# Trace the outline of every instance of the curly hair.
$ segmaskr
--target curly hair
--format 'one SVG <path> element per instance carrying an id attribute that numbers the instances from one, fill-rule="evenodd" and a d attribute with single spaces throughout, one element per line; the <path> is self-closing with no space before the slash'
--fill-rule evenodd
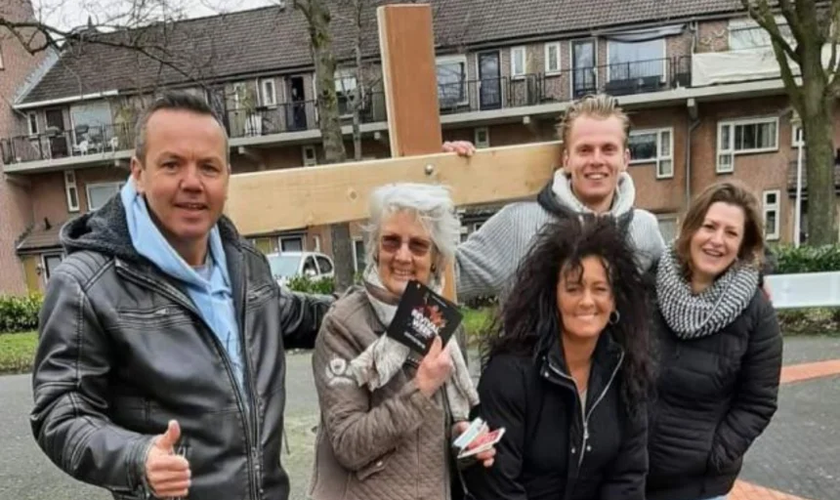
<path id="1" fill-rule="evenodd" d="M 571 272 L 573 277 L 582 271 L 582 260 L 593 256 L 599 258 L 604 265 L 620 320 L 615 324 L 608 324 L 603 334 L 609 334 L 625 349 L 625 361 L 622 368 L 622 398 L 629 411 L 633 414 L 646 399 L 653 375 L 648 327 L 648 304 L 645 292 L 645 281 L 636 264 L 633 248 L 612 218 L 587 215 L 582 218 L 570 217 L 547 224 L 539 233 L 529 252 L 519 265 L 513 286 L 500 314 L 492 334 L 483 340 L 482 355 L 484 365 L 495 355 L 504 353 L 537 358 L 544 354 L 561 333 L 562 318 L 558 308 L 557 291 L 561 273 Z"/>

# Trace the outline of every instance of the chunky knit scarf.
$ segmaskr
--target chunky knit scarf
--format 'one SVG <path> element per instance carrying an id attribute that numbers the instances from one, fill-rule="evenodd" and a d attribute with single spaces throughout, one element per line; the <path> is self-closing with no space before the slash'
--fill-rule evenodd
<path id="1" fill-rule="evenodd" d="M 366 385 L 372 390 L 382 387 L 400 370 L 412 352 L 410 348 L 383 334 L 350 363 L 351 372 L 360 386 Z M 478 404 L 479 400 L 457 339 L 452 339 L 448 344 L 453 364 L 453 372 L 450 378 L 444 385 L 444 390 L 454 421 L 467 420 L 472 407 Z M 375 266 L 371 264 L 365 272 L 364 277 L 365 290 L 376 314 L 383 325 L 389 326 L 395 315 L 399 298 L 387 291 L 381 281 Z"/>
<path id="2" fill-rule="evenodd" d="M 759 281 L 759 271 L 751 266 L 742 264 L 737 261 L 710 286 L 699 294 L 694 294 L 688 281 L 683 278 L 680 265 L 672 245 L 661 257 L 656 278 L 656 295 L 662 315 L 669 328 L 681 339 L 693 339 L 712 335 L 731 323 L 744 311 L 751 301 L 757 289 Z"/>

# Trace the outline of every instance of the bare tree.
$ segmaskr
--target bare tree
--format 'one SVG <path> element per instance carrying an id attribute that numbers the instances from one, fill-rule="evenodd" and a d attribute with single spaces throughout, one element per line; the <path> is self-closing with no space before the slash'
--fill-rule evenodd
<path id="1" fill-rule="evenodd" d="M 330 27 L 331 17 L 328 0 L 294 0 L 294 7 L 303 14 L 307 22 L 309 38 L 315 70 L 319 126 L 322 136 L 322 142 L 326 163 L 341 163 L 347 160 L 342 134 L 335 80 L 336 59 L 334 54 Z M 336 289 L 343 290 L 353 284 L 353 263 L 349 223 L 331 225 L 332 250 L 335 263 Z"/>
<path id="2" fill-rule="evenodd" d="M 834 157 L 834 119 L 835 103 L 840 94 L 840 73 L 838 66 L 838 43 L 840 39 L 840 0 L 821 1 L 815 0 L 740 0 L 749 15 L 769 36 L 776 59 L 780 67 L 782 80 L 792 106 L 801 117 L 804 136 L 807 140 L 806 170 L 807 174 L 809 243 L 817 245 L 836 243 L 838 232 L 835 206 Z M 777 14 L 781 15 L 787 28 L 777 21 Z M 828 46 L 828 58 L 823 57 Z M 797 82 L 797 76 L 801 76 L 801 83 Z"/>

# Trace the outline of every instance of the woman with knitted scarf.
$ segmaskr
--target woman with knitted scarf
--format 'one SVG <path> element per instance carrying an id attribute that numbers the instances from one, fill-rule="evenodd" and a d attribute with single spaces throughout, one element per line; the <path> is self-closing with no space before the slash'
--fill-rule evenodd
<path id="1" fill-rule="evenodd" d="M 648 448 L 650 465 L 647 487 L 647 500 L 724 500 L 740 472 L 743 457 L 750 445 L 765 429 L 776 409 L 782 351 L 782 340 L 774 310 L 758 286 L 763 244 L 763 231 L 756 198 L 741 183 L 723 182 L 709 187 L 699 194 L 685 216 L 679 237 L 663 255 L 656 271 L 655 309 L 653 331 L 659 365 L 656 398 L 650 407 Z"/>
<path id="2" fill-rule="evenodd" d="M 372 194 L 367 243 L 368 266 L 363 275 L 363 286 L 352 289 L 335 303 L 323 321 L 313 356 L 313 370 L 321 411 L 310 496 L 315 500 L 446 500 L 463 497 L 464 490 L 449 447 L 455 434 L 464 431 L 470 411 L 479 401 L 457 340 L 450 340 L 445 347 L 437 337 L 429 353 L 422 358 L 402 344 L 384 335 L 409 280 L 416 280 L 440 292 L 444 267 L 452 261 L 460 227 L 448 190 L 440 185 L 396 184 L 379 188 Z M 494 449 L 475 456 L 486 466 L 492 466 Z"/>

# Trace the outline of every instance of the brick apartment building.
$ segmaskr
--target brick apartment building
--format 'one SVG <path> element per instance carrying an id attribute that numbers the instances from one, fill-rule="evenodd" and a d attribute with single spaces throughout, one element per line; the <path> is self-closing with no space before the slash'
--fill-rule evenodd
<path id="1" fill-rule="evenodd" d="M 791 112 L 767 37 L 738 10 L 738 0 L 571 0 L 563 3 L 538 0 L 462 0 L 437 4 L 435 20 L 439 99 L 445 140 L 466 139 L 483 148 L 555 139 L 555 122 L 571 100 L 590 92 L 615 94 L 632 119 L 630 172 L 637 186 L 637 204 L 656 213 L 666 240 L 675 234 L 677 223 L 691 196 L 711 182 L 734 177 L 748 182 L 762 202 L 769 242 L 789 242 L 793 240 L 794 175 L 801 135 L 791 122 Z M 223 117 L 230 135 L 233 173 L 316 165 L 322 157 L 311 62 L 303 18 L 291 8 L 273 7 L 181 22 L 168 26 L 164 35 L 153 26 L 144 32 L 107 35 L 164 37 L 171 52 L 180 55 L 184 70 L 180 73 L 133 52 L 92 44 L 67 48 L 14 102 L 16 124 L 0 136 L 6 190 L 17 189 L 27 211 L 3 206 L 2 219 L 16 218 L 10 235 L 2 239 L 0 269 L 16 268 L 18 283 L 0 281 L 0 291 L 43 288 L 51 267 L 62 258 L 56 231 L 66 220 L 98 207 L 119 189 L 126 177 L 134 120 L 145 96 L 163 86 L 185 88 L 205 97 Z M 385 105 L 381 85 L 374 84 L 362 108 L 363 157 L 389 157 Z M 330 249 L 329 232 L 321 226 L 250 236 L 264 251 Z M 371 34 L 363 44 L 370 79 L 375 82 L 379 71 L 375 22 L 368 23 Z M 492 207 L 471 207 L 463 212 L 464 235 L 476 229 L 493 212 Z M 357 81 L 345 68 L 336 70 L 341 109 Z M 353 47 L 344 16 L 334 16 L 336 47 Z M 354 227 L 356 263 L 362 265 L 361 241 Z M 203 88 L 182 74 L 201 75 Z M 348 151 L 352 151 L 349 118 L 346 127 Z"/>
<path id="2" fill-rule="evenodd" d="M 33 213 L 29 191 L 29 179 L 11 175 L 6 175 L 3 168 L 6 158 L 0 158 L 0 294 L 7 293 L 18 294 L 26 292 L 27 287 L 23 265 L 16 253 L 16 242 L 33 223 Z M 43 53 L 37 56 L 30 55 L 10 34 L 0 29 L 0 137 L 5 138 L 21 134 L 20 118 L 12 106 L 46 55 Z M 30 20 L 34 14 L 30 0 L 4 0 L 0 10 L 0 15 L 14 21 Z M 32 286 L 38 286 L 37 281 L 33 281 Z"/>

